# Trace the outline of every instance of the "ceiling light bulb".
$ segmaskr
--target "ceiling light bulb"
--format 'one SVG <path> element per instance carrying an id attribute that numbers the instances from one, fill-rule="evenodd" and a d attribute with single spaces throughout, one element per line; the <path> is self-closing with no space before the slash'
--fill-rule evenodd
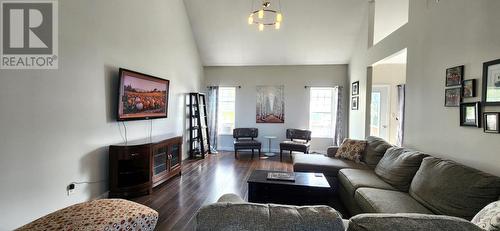
<path id="1" fill-rule="evenodd" d="M 264 10 L 262 9 L 258 11 L 258 18 L 261 19 L 264 17 Z"/>
<path id="2" fill-rule="evenodd" d="M 280 22 L 276 22 L 275 25 L 275 29 L 280 29 Z"/>
<path id="3" fill-rule="evenodd" d="M 280 13 L 279 12 L 276 16 L 276 20 L 277 22 L 281 22 L 282 20 L 282 14 Z"/>
<path id="4" fill-rule="evenodd" d="M 264 29 L 264 24 L 260 23 L 262 24 L 259 24 L 259 31 L 263 31 Z"/>
<path id="5" fill-rule="evenodd" d="M 254 20 L 253 19 L 253 14 L 251 14 L 248 19 L 248 23 L 249 25 L 253 24 Z"/>

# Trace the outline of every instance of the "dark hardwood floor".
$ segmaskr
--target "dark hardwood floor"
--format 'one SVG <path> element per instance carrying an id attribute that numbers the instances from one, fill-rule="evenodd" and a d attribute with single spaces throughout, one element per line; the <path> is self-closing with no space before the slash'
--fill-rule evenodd
<path id="1" fill-rule="evenodd" d="M 290 157 L 285 154 L 281 163 L 278 155 L 268 159 L 259 159 L 255 154 L 255 158 L 251 160 L 251 153 L 245 152 L 239 152 L 239 159 L 235 160 L 233 152 L 220 152 L 215 155 L 208 155 L 207 159 L 199 160 L 190 160 L 183 162 L 182 177 L 176 177 L 155 188 L 152 194 L 132 199 L 134 201 L 143 204 L 152 208 L 159 212 L 159 220 L 155 230 L 194 230 L 193 216 L 201 206 L 215 202 L 222 195 L 228 193 L 234 193 L 239 195 L 247 201 L 247 196 L 248 186 L 246 182 L 252 171 L 258 169 L 288 171 L 293 171 Z"/>

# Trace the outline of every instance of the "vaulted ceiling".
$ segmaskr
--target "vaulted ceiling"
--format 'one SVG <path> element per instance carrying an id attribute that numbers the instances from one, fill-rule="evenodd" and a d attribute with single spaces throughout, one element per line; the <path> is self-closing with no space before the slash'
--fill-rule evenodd
<path id="1" fill-rule="evenodd" d="M 184 0 L 203 64 L 207 66 L 234 66 L 257 65 L 303 65 L 326 64 L 346 64 L 350 59 L 362 22 L 365 18 L 368 5 L 367 0 L 281 0 L 281 7 L 283 14 L 283 22 L 280 30 L 268 28 L 262 32 L 258 31 L 256 27 L 247 24 L 247 19 L 251 8 L 252 0 Z"/>

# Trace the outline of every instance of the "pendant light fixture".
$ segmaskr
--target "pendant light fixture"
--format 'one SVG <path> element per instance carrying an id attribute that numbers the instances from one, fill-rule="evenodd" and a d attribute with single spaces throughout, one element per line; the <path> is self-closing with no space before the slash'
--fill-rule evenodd
<path id="1" fill-rule="evenodd" d="M 281 10 L 281 4 L 280 0 L 252 0 L 252 8 L 250 14 L 248 18 L 248 25 L 257 25 L 259 31 L 264 31 L 265 27 L 271 26 L 278 30 L 280 29 L 283 17 Z M 257 2 L 259 4 L 254 4 Z"/>

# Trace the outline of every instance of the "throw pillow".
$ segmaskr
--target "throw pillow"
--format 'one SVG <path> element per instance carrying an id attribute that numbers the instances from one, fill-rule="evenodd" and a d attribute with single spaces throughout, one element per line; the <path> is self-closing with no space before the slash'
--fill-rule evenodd
<path id="1" fill-rule="evenodd" d="M 477 214 L 474 217 L 471 222 L 483 229 L 487 231 L 499 231 L 500 229 L 500 201 L 496 201 L 491 203 L 484 208 Z"/>
<path id="2" fill-rule="evenodd" d="M 416 151 L 412 151 L 404 148 L 398 147 L 393 147 L 388 149 L 383 157 L 375 167 L 375 174 L 379 176 L 383 180 L 391 185 L 397 189 L 401 191 L 407 192 L 410 186 L 412 180 L 419 168 L 423 159 L 428 156 L 427 155 Z"/>
<path id="3" fill-rule="evenodd" d="M 334 156 L 337 158 L 341 158 L 350 160 L 354 161 L 358 163 L 361 161 L 362 154 L 366 147 L 367 142 L 363 140 L 362 140 L 345 139 L 342 144 L 337 151 L 336 155 Z"/>

